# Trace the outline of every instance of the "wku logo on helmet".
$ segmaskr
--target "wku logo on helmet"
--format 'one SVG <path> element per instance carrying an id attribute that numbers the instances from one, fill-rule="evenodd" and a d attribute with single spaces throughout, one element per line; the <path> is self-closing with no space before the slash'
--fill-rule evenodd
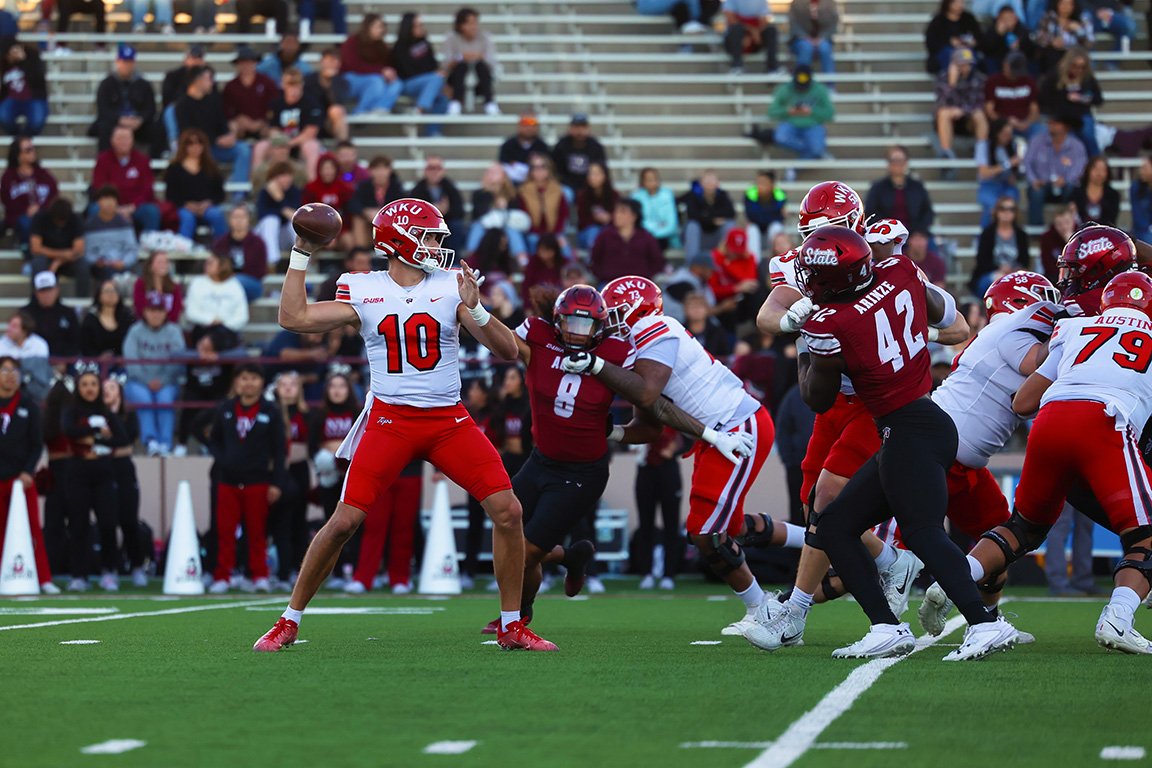
<path id="1" fill-rule="evenodd" d="M 401 213 L 408 213 L 412 215 L 419 215 L 423 209 L 421 205 L 405 202 L 397 202 L 385 208 L 384 213 L 387 216 L 392 216 Z"/>
<path id="2" fill-rule="evenodd" d="M 856 201 L 857 197 L 855 191 L 843 184 L 837 183 L 834 188 L 834 200 L 839 205 L 843 205 Z"/>

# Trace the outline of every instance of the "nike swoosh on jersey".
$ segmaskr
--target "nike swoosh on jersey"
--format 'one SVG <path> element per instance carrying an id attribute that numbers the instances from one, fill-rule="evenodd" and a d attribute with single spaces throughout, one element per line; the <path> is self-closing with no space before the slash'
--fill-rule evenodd
<path id="1" fill-rule="evenodd" d="M 455 418 L 456 423 L 460 423 L 467 419 L 468 418 L 466 415 L 465 417 Z"/>
<path id="2" fill-rule="evenodd" d="M 430 299 L 430 302 L 435 302 L 439 300 L 444 297 L 436 297 Z"/>

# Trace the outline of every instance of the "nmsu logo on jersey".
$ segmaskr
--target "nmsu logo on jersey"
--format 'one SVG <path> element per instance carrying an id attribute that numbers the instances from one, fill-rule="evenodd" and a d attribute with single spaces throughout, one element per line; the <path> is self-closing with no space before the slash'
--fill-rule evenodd
<path id="1" fill-rule="evenodd" d="M 830 248 L 816 248 L 810 247 L 804 250 L 805 261 L 808 265 L 815 266 L 834 266 L 839 263 L 838 256 L 836 249 Z"/>
<path id="2" fill-rule="evenodd" d="M 1116 246 L 1110 238 L 1104 237 L 1100 237 L 1095 239 L 1081 243 L 1077 251 L 1077 257 L 1081 258 L 1106 252 Z"/>

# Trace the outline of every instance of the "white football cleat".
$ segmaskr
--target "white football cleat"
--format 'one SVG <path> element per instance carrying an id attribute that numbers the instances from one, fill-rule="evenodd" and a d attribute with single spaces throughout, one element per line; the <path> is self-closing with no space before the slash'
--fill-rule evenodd
<path id="1" fill-rule="evenodd" d="M 911 551 L 898 549 L 896 561 L 887 570 L 880 572 L 880 582 L 889 606 L 895 617 L 899 620 L 907 608 L 911 591 L 912 585 L 924 566 L 923 562 Z"/>
<path id="2" fill-rule="evenodd" d="M 869 659 L 905 656 L 915 650 L 916 640 L 907 623 L 871 625 L 869 632 L 860 640 L 849 646 L 835 650 L 831 655 L 835 658 L 864 658 Z"/>
<path id="3" fill-rule="evenodd" d="M 742 622 L 742 635 L 754 646 L 762 650 L 771 652 L 785 646 L 803 646 L 803 637 L 806 621 L 806 614 L 799 608 L 789 602 L 781 603 L 771 596 L 760 606 L 751 622 Z"/>
<path id="4" fill-rule="evenodd" d="M 1152 644 L 1135 630 L 1130 621 L 1124 621 L 1112 605 L 1108 604 L 1104 608 L 1100 616 L 1095 632 L 1095 638 L 1101 647 L 1117 650 L 1132 654 L 1152 654 Z"/>
<path id="5" fill-rule="evenodd" d="M 948 615 L 954 606 L 953 602 L 949 599 L 939 584 L 934 582 L 927 590 L 918 611 L 918 616 L 921 627 L 931 636 L 939 636 L 943 631 Z"/>
<path id="6" fill-rule="evenodd" d="M 68 592 L 83 592 L 88 590 L 89 586 L 86 579 L 78 578 L 72 578 L 69 582 L 66 588 Z"/>
<path id="7" fill-rule="evenodd" d="M 230 583 L 226 580 L 215 580 L 209 588 L 209 592 L 213 594 L 226 594 L 230 588 Z"/>
<path id="8" fill-rule="evenodd" d="M 1035 637 L 1030 633 L 1018 630 L 1018 635 L 1016 643 L 1018 645 L 1035 644 Z"/>
<path id="9" fill-rule="evenodd" d="M 597 576 L 588 576 L 585 583 L 586 588 L 590 594 L 601 594 L 605 593 L 606 589 L 602 581 Z"/>
<path id="10" fill-rule="evenodd" d="M 670 577 L 662 577 L 659 583 L 659 588 L 662 590 L 670 591 L 675 589 L 675 581 Z"/>
<path id="11" fill-rule="evenodd" d="M 253 591 L 257 592 L 270 593 L 271 591 L 271 584 L 269 578 L 263 577 L 255 580 L 253 584 Z"/>
<path id="12" fill-rule="evenodd" d="M 40 585 L 41 593 L 49 595 L 57 595 L 61 594 L 61 589 L 51 581 L 46 581 Z"/>
<path id="13" fill-rule="evenodd" d="M 133 586 L 139 588 L 147 587 L 149 583 L 147 572 L 143 567 L 138 567 L 132 570 L 132 576 Z"/>
<path id="14" fill-rule="evenodd" d="M 1019 633 L 1008 621 L 1001 617 L 996 620 L 968 626 L 961 646 L 945 656 L 943 660 L 948 661 L 975 660 L 981 659 L 993 653 L 1009 650 L 1017 644 Z"/>
<path id="15" fill-rule="evenodd" d="M 392 586 L 392 595 L 406 595 L 411 593 L 412 589 L 410 584 L 406 583 L 400 583 Z"/>
<path id="16" fill-rule="evenodd" d="M 102 575 L 99 581 L 99 585 L 104 591 L 115 592 L 119 590 L 119 580 L 116 574 L 105 571 Z"/>
<path id="17" fill-rule="evenodd" d="M 343 592 L 351 594 L 364 594 L 367 590 L 364 584 L 357 580 L 353 579 L 347 582 L 343 587 Z"/>
<path id="18" fill-rule="evenodd" d="M 653 590 L 656 586 L 656 580 L 654 576 L 650 574 L 648 574 L 641 579 L 638 588 L 641 590 Z"/>

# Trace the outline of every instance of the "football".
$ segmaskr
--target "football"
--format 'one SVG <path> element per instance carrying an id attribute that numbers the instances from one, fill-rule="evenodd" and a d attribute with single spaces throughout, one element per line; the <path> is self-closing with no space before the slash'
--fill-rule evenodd
<path id="1" fill-rule="evenodd" d="M 330 206 L 322 203 L 309 203 L 298 208 L 292 218 L 292 225 L 297 235 L 313 244 L 322 245 L 335 239 L 341 231 L 343 224 L 340 214 Z"/>

